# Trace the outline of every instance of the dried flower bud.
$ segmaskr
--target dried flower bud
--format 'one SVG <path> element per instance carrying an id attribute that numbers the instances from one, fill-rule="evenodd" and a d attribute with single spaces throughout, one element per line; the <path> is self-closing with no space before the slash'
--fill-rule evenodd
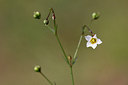
<path id="1" fill-rule="evenodd" d="M 56 18 L 54 14 L 52 17 L 52 20 L 56 20 L 54 19 Z"/>
<path id="2" fill-rule="evenodd" d="M 41 16 L 40 12 L 36 11 L 35 13 L 34 11 L 33 17 L 36 19 L 40 19 L 41 17 Z"/>
<path id="3" fill-rule="evenodd" d="M 46 19 L 42 22 L 46 25 L 50 24 L 49 23 L 49 20 L 46 20 Z"/>
<path id="4" fill-rule="evenodd" d="M 93 14 L 92 12 L 92 17 L 95 21 L 96 20 L 100 17 L 100 14 L 95 12 Z"/>
<path id="5" fill-rule="evenodd" d="M 68 56 L 68 60 L 71 61 L 72 59 L 72 57 L 70 56 Z"/>
<path id="6" fill-rule="evenodd" d="M 41 67 L 38 65 L 34 67 L 34 71 L 37 72 L 41 72 Z"/>

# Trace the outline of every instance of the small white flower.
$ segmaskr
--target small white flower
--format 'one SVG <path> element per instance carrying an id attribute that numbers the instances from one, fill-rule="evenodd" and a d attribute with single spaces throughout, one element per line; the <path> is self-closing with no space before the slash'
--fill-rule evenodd
<path id="1" fill-rule="evenodd" d="M 85 39 L 88 41 L 86 45 L 88 47 L 92 47 L 94 50 L 97 46 L 97 44 L 101 44 L 103 42 L 101 40 L 96 37 L 96 33 L 93 37 L 89 35 L 85 36 Z"/>

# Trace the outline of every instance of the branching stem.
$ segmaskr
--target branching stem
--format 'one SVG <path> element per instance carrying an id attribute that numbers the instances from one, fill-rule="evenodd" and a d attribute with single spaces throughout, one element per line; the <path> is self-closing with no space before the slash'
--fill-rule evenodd
<path id="1" fill-rule="evenodd" d="M 76 49 L 74 56 L 73 63 L 76 61 L 78 51 L 83 37 L 83 35 L 81 35 Z"/>

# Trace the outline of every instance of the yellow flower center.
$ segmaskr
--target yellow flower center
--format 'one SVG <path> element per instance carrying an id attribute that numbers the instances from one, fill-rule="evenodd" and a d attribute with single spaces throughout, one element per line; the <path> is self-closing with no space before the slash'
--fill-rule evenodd
<path id="1" fill-rule="evenodd" d="M 97 40 L 96 38 L 91 38 L 90 42 L 92 43 L 90 44 L 94 44 L 98 41 Z"/>

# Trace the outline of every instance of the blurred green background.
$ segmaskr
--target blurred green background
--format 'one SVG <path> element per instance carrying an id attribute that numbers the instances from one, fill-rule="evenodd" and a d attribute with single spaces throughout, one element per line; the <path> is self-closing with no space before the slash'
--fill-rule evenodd
<path id="1" fill-rule="evenodd" d="M 83 40 L 78 54 L 78 59 L 76 63 L 73 68 L 74 72 L 75 81 L 75 85 L 128 85 L 128 40 L 127 36 L 128 28 L 128 1 L 126 0 L 0 0 L 0 11 L 1 9 L 0 16 L 0 85 L 49 85 L 45 79 L 39 74 L 33 71 L 33 67 L 36 65 L 41 65 L 42 69 L 42 72 L 46 74 L 52 81 L 56 81 L 57 85 L 71 85 L 70 70 L 68 66 L 65 62 L 62 56 L 63 56 L 59 46 L 55 37 L 43 24 L 43 20 L 47 15 L 49 11 L 49 8 L 54 7 L 57 18 L 57 22 L 59 26 L 58 30 L 60 39 L 65 50 L 68 55 L 73 55 L 80 36 L 81 31 L 81 27 L 85 24 L 89 24 L 91 17 L 92 12 L 100 12 L 101 16 L 99 20 L 95 21 L 91 27 L 92 29 L 103 42 L 102 44 L 98 46 L 95 50 L 85 47 L 87 41 Z M 33 11 L 40 11 L 42 15 L 42 20 L 37 20 L 33 19 Z"/>

